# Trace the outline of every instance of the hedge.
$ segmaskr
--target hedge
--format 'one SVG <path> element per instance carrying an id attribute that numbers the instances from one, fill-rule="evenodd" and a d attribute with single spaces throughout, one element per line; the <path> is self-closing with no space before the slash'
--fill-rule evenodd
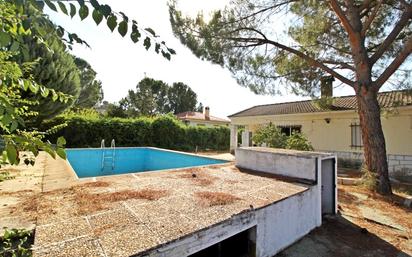
<path id="1" fill-rule="evenodd" d="M 187 126 L 169 114 L 152 118 L 123 119 L 119 118 L 104 118 L 88 117 L 69 115 L 71 116 L 60 116 L 46 122 L 42 126 L 43 132 L 57 124 L 66 123 L 67 126 L 52 134 L 46 137 L 53 143 L 59 136 L 63 136 L 67 142 L 66 147 L 70 148 L 99 147 L 102 139 L 105 139 L 106 146 L 110 145 L 110 140 L 115 139 L 116 146 L 153 146 L 163 148 L 188 151 L 201 150 L 228 150 L 230 141 L 230 129 L 222 126 L 216 127 Z"/>

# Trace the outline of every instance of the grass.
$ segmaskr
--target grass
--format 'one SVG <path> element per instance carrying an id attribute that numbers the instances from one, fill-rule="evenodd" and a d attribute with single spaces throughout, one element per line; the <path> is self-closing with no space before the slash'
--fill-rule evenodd
<path id="1" fill-rule="evenodd" d="M 233 203 L 238 200 L 240 200 L 241 199 L 237 197 L 227 193 L 217 192 L 196 192 L 195 194 L 201 201 L 204 205 L 210 206 L 225 205 Z"/>

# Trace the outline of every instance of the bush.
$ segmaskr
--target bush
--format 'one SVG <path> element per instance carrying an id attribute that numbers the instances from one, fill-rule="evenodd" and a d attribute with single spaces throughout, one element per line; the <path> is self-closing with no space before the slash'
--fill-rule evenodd
<path id="1" fill-rule="evenodd" d="M 172 115 L 164 115 L 153 118 L 144 117 L 132 119 L 101 117 L 94 115 L 76 115 L 70 112 L 70 115 L 60 116 L 48 121 L 43 124 L 43 128 L 46 130 L 57 124 L 66 123 L 66 126 L 52 135 L 48 135 L 48 139 L 53 142 L 61 135 L 67 140 L 66 146 L 69 148 L 100 147 L 102 138 L 108 143 L 114 138 L 117 146 L 151 146 L 179 150 L 194 151 L 196 147 L 200 150 L 228 150 L 230 141 L 230 130 L 226 127 L 202 127 L 188 126 L 179 121 Z"/>
<path id="2" fill-rule="evenodd" d="M 292 135 L 287 138 L 286 143 L 286 149 L 291 149 L 305 151 L 312 151 L 314 150 L 311 144 L 307 138 L 301 133 L 297 133 L 293 132 Z"/>
<path id="3" fill-rule="evenodd" d="M 281 132 L 279 128 L 278 128 L 271 123 L 269 125 L 260 127 L 255 133 L 253 137 L 253 141 L 259 145 L 265 144 L 269 147 L 291 149 L 305 151 L 312 151 L 314 150 L 311 144 L 307 138 L 301 133 L 297 133 L 293 132 L 291 136 L 287 136 Z"/>
<path id="4" fill-rule="evenodd" d="M 260 145 L 265 144 L 269 147 L 278 148 L 285 148 L 286 144 L 287 136 L 282 133 L 281 133 L 280 129 L 275 126 L 271 123 L 269 125 L 258 128 L 254 135 L 252 140 L 257 144 Z"/>

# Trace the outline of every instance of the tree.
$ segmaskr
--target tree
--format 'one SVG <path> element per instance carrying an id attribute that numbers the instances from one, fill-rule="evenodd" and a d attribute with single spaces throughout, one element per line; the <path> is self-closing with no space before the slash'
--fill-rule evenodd
<path id="1" fill-rule="evenodd" d="M 128 91 L 128 95 L 120 101 L 120 105 L 125 109 L 127 114 L 129 117 L 144 116 L 152 116 L 161 113 L 165 113 L 167 109 L 167 97 L 168 85 L 162 81 L 149 78 L 144 78 L 138 83 L 136 87 L 136 91 L 130 90 Z"/>
<path id="2" fill-rule="evenodd" d="M 90 108 L 95 106 L 102 101 L 104 96 L 101 81 L 97 80 L 96 77 L 97 73 L 96 73 L 88 62 L 80 58 L 76 57 L 74 61 L 80 73 L 80 91 L 79 95 L 74 104 L 74 107 L 79 108 Z"/>
<path id="3" fill-rule="evenodd" d="M 200 101 L 196 108 L 196 111 L 199 112 L 203 112 L 204 107 L 202 103 Z"/>
<path id="4" fill-rule="evenodd" d="M 51 89 L 73 96 L 74 98 L 66 102 L 54 101 L 49 98 L 45 98 L 38 94 L 34 94 L 31 92 L 26 92 L 22 97 L 38 101 L 38 104 L 32 106 L 32 110 L 40 113 L 34 119 L 35 123 L 38 123 L 45 119 L 51 118 L 61 113 L 72 105 L 79 94 L 80 90 L 80 84 L 79 71 L 74 62 L 73 56 L 67 52 L 62 39 L 57 35 L 53 25 L 50 20 L 42 16 L 43 20 L 44 26 L 49 26 L 49 30 L 55 35 L 49 37 L 45 42 L 39 42 L 38 39 L 29 35 L 24 37 L 24 42 L 27 46 L 28 51 L 23 55 L 17 55 L 18 63 L 37 61 L 31 72 L 34 81 L 39 84 Z M 29 17 L 36 15 L 29 12 Z"/>
<path id="5" fill-rule="evenodd" d="M 126 111 L 128 117 L 145 116 L 152 116 L 158 114 L 165 114 L 171 112 L 174 114 L 187 111 L 195 111 L 197 103 L 197 95 L 192 89 L 182 82 L 173 83 L 171 87 L 163 81 L 150 78 L 145 78 L 140 81 L 136 87 L 136 91 L 130 90 L 128 91 L 128 95 L 119 102 L 120 106 Z"/>
<path id="6" fill-rule="evenodd" d="M 16 165 L 20 163 L 19 151 L 29 151 L 37 157 L 39 150 L 44 150 L 55 158 L 56 154 L 65 159 L 64 147 L 65 143 L 64 138 L 59 138 L 54 146 L 49 142 L 44 142 L 44 135 L 51 131 L 41 132 L 36 130 L 26 131 L 24 119 L 38 115 L 38 112 L 32 110 L 32 106 L 38 103 L 37 101 L 22 99 L 22 95 L 28 92 L 39 94 L 44 98 L 50 98 L 54 101 L 66 103 L 75 99 L 71 96 L 39 84 L 33 79 L 33 71 L 38 61 L 26 62 L 30 50 L 24 41 L 27 36 L 40 42 L 48 49 L 48 40 L 56 34 L 66 42 L 66 47 L 71 48 L 73 43 L 89 45 L 74 33 L 67 32 L 63 27 L 57 26 L 56 30 L 44 23 L 43 8 L 45 4 L 52 10 L 57 12 L 56 3 L 61 12 L 72 17 L 78 15 L 82 20 L 88 17 L 90 4 L 92 9 L 92 16 L 97 25 L 104 19 L 111 32 L 116 28 L 122 37 L 126 35 L 130 27 L 130 37 L 133 42 L 137 42 L 144 35 L 143 46 L 148 50 L 154 42 L 154 49 L 157 54 L 161 53 L 165 59 L 170 60 L 175 51 L 167 47 L 165 42 L 161 42 L 153 29 L 149 28 L 142 29 L 138 26 L 136 21 L 128 18 L 123 12 L 116 13 L 107 5 L 102 5 L 96 0 L 91 0 L 89 6 L 83 1 L 78 1 L 79 5 L 78 12 L 75 4 L 59 1 L 39 0 L 41 1 L 24 0 L 20 1 L 0 0 L 0 110 L 1 114 L 0 125 L 0 149 L 2 153 L 0 161 L 0 165 L 7 164 Z M 35 8 L 40 11 L 32 16 L 27 14 L 27 8 Z M 34 164 L 34 158 L 25 156 L 24 162 Z M 123 20 L 117 22 L 119 17 Z"/>
<path id="7" fill-rule="evenodd" d="M 126 112 L 121 105 L 117 104 L 109 103 L 107 104 L 106 115 L 109 117 L 128 118 L 126 117 L 128 116 Z"/>
<path id="8" fill-rule="evenodd" d="M 197 96 L 195 92 L 189 87 L 185 84 L 181 82 L 175 82 L 170 88 L 167 95 L 169 103 L 168 111 L 173 113 L 175 114 L 187 111 L 195 111 L 196 109 L 197 100 Z"/>
<path id="9" fill-rule="evenodd" d="M 295 93 L 313 95 L 318 89 L 320 78 L 329 74 L 355 90 L 364 146 L 365 165 L 369 171 L 376 173 L 376 190 L 382 194 L 392 194 L 389 180 L 385 141 L 380 118 L 380 109 L 377 99 L 378 90 L 390 79 L 397 80 L 399 85 L 408 85 L 410 72 L 407 59 L 412 50 L 412 34 L 411 30 L 412 6 L 411 2 L 406 0 L 393 1 L 377 0 L 332 0 L 314 1 L 292 0 L 263 0 L 258 2 L 249 0 L 236 0 L 224 10 L 215 12 L 207 23 L 201 14 L 196 19 L 186 18 L 177 10 L 175 4 L 170 4 L 170 19 L 174 33 L 197 56 L 228 68 L 234 75 L 240 84 L 249 87 L 254 93 L 276 93 L 280 86 L 287 86 Z M 288 24 L 286 34 L 276 27 L 286 20 Z"/>

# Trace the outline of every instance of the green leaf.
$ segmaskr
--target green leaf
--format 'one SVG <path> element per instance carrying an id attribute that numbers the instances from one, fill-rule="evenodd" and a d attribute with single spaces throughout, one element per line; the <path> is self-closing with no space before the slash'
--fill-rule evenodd
<path id="1" fill-rule="evenodd" d="M 145 28 L 146 32 L 147 31 L 155 37 L 156 37 L 155 31 L 153 29 L 149 28 Z"/>
<path id="2" fill-rule="evenodd" d="M 43 1 L 31 0 L 30 1 L 32 5 L 33 6 L 38 10 L 42 12 L 44 8 L 44 3 Z"/>
<path id="3" fill-rule="evenodd" d="M 12 45 L 11 45 L 9 50 L 10 52 L 14 52 L 18 50 L 19 50 L 20 44 L 18 41 L 13 41 Z"/>
<path id="4" fill-rule="evenodd" d="M 66 159 L 66 153 L 64 149 L 62 148 L 57 148 L 56 152 L 59 157 L 63 159 Z"/>
<path id="5" fill-rule="evenodd" d="M 64 137 L 58 137 L 57 141 L 57 145 L 60 147 L 63 147 L 66 143 L 66 141 Z"/>
<path id="6" fill-rule="evenodd" d="M 28 80 L 24 80 L 23 84 L 22 87 L 23 85 L 23 90 L 27 91 L 29 87 L 29 85 L 32 83 Z"/>
<path id="7" fill-rule="evenodd" d="M 99 7 L 99 11 L 103 14 L 103 16 L 107 18 L 110 14 L 111 16 L 111 10 L 110 6 L 106 5 L 102 5 Z"/>
<path id="8" fill-rule="evenodd" d="M 164 58 L 168 59 L 170 62 L 171 57 L 170 53 L 166 52 L 162 50 L 161 52 Z"/>
<path id="9" fill-rule="evenodd" d="M 135 43 L 138 42 L 138 41 L 141 36 L 141 35 L 137 27 L 137 25 L 133 24 L 132 27 L 132 32 L 130 36 L 132 41 Z"/>
<path id="10" fill-rule="evenodd" d="M 155 46 L 155 52 L 158 53 L 159 53 L 160 48 L 160 44 L 158 43 L 156 43 Z"/>
<path id="11" fill-rule="evenodd" d="M 176 55 L 176 51 L 175 50 L 171 48 L 167 48 L 167 49 L 169 52 L 169 53 L 174 55 L 175 53 Z"/>
<path id="12" fill-rule="evenodd" d="M 127 22 L 124 20 L 120 22 L 118 27 L 118 31 L 121 36 L 123 37 L 127 34 L 128 26 Z"/>
<path id="13" fill-rule="evenodd" d="M 58 94 L 53 90 L 51 90 L 52 94 L 52 100 L 55 102 L 58 98 Z"/>
<path id="14" fill-rule="evenodd" d="M 64 3 L 63 5 L 63 3 L 59 1 L 58 4 L 62 12 L 67 15 L 68 13 L 68 12 L 66 7 Z"/>
<path id="15" fill-rule="evenodd" d="M 99 25 L 101 22 L 103 18 L 103 16 L 101 12 L 98 9 L 94 9 L 92 15 L 92 17 L 96 24 Z"/>
<path id="16" fill-rule="evenodd" d="M 29 87 L 30 91 L 31 91 L 35 94 L 37 93 L 39 89 L 39 85 L 35 83 L 29 83 Z"/>
<path id="17" fill-rule="evenodd" d="M 3 47 L 8 46 L 11 41 L 11 38 L 9 34 L 5 32 L 1 31 L 0 32 L 0 47 Z"/>
<path id="18" fill-rule="evenodd" d="M 51 150 L 50 146 L 46 145 L 47 146 L 43 147 L 43 150 L 49 154 L 49 155 L 53 157 L 54 160 L 56 157 L 56 153 L 52 148 Z"/>
<path id="19" fill-rule="evenodd" d="M 12 120 L 12 118 L 9 114 L 5 114 L 2 119 L 2 121 L 3 125 L 8 126 Z"/>
<path id="20" fill-rule="evenodd" d="M 151 41 L 149 37 L 146 37 L 144 40 L 143 44 L 147 51 L 149 49 L 151 45 Z"/>
<path id="21" fill-rule="evenodd" d="M 107 25 L 110 29 L 113 33 L 113 31 L 117 25 L 117 17 L 113 15 L 110 15 L 107 19 Z"/>
<path id="22" fill-rule="evenodd" d="M 12 132 L 16 130 L 18 126 L 18 122 L 14 120 L 11 122 L 10 130 L 9 128 L 10 132 Z"/>
<path id="23" fill-rule="evenodd" d="M 90 4 L 94 7 L 93 8 L 97 9 L 100 8 L 100 5 L 97 0 L 90 0 Z"/>
<path id="24" fill-rule="evenodd" d="M 71 2 L 70 5 L 70 15 L 72 19 L 76 13 L 76 9 L 75 4 L 74 6 Z"/>
<path id="25" fill-rule="evenodd" d="M 82 5 L 79 10 L 79 15 L 82 21 L 83 20 L 88 16 L 89 13 L 89 10 L 87 6 L 86 5 Z"/>
<path id="26" fill-rule="evenodd" d="M 49 89 L 45 87 L 41 87 L 40 89 L 41 93 L 41 96 L 45 98 L 49 95 Z"/>
<path id="27" fill-rule="evenodd" d="M 15 164 L 17 161 L 17 151 L 14 145 L 9 144 L 8 143 L 6 147 L 7 157 L 8 159 L 11 164 Z"/>
<path id="28" fill-rule="evenodd" d="M 56 12 L 57 12 L 57 9 L 55 5 L 49 0 L 44 0 L 45 4 L 52 10 Z"/>

